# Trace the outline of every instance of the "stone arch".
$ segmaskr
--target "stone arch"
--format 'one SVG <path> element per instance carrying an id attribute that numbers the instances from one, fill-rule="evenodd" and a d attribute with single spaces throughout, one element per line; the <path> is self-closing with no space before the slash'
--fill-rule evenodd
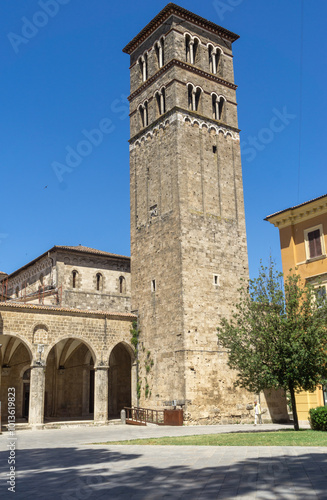
<path id="1" fill-rule="evenodd" d="M 130 407 L 132 402 L 132 367 L 135 356 L 132 347 L 125 342 L 120 342 L 114 346 L 111 350 L 109 357 L 109 417 L 114 418 L 118 418 L 121 410 L 125 407 Z"/>
<path id="2" fill-rule="evenodd" d="M 122 341 L 112 347 L 109 351 L 109 367 L 110 365 L 110 357 L 112 353 L 117 346 L 117 345 L 121 345 L 126 349 L 129 354 L 131 358 L 131 362 L 133 363 L 135 359 L 135 352 L 132 345 L 125 341 Z"/>
<path id="3" fill-rule="evenodd" d="M 48 344 L 49 334 L 49 329 L 47 325 L 40 323 L 39 323 L 34 326 L 33 331 L 33 344 Z"/>
<path id="4" fill-rule="evenodd" d="M 26 364 L 21 368 L 20 372 L 20 376 L 23 380 L 24 376 L 24 374 L 25 374 L 27 370 L 31 368 L 31 365 L 30 364 Z"/>
<path id="5" fill-rule="evenodd" d="M 82 343 L 84 343 L 91 353 L 95 364 L 98 358 L 98 357 L 94 348 L 90 343 L 81 336 L 79 335 L 64 335 L 60 337 L 58 337 L 47 346 L 44 355 L 45 362 L 47 362 L 47 359 L 49 354 L 53 347 L 54 347 L 60 342 L 66 340 L 72 339 L 80 341 Z"/>
<path id="6" fill-rule="evenodd" d="M 94 411 L 94 366 L 96 362 L 96 358 L 94 350 L 89 343 L 79 336 L 60 337 L 48 347 L 45 357 L 46 361 L 45 382 L 45 418 L 52 420 L 92 420 Z"/>
<path id="7" fill-rule="evenodd" d="M 6 333 L 0 335 L 0 399 L 2 402 L 2 418 L 4 422 L 7 420 L 8 412 L 8 388 L 15 388 L 15 401 L 16 421 L 18 422 L 28 420 L 29 402 L 29 385 L 24 388 L 23 378 L 24 372 L 31 367 L 33 359 L 33 349 L 29 342 L 21 336 L 16 334 Z"/>

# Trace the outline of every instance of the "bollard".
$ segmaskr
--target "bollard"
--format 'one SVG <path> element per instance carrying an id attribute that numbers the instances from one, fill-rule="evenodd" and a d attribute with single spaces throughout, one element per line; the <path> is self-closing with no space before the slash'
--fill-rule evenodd
<path id="1" fill-rule="evenodd" d="M 123 410 L 121 410 L 121 422 L 122 424 L 126 424 L 126 412 L 123 408 Z"/>

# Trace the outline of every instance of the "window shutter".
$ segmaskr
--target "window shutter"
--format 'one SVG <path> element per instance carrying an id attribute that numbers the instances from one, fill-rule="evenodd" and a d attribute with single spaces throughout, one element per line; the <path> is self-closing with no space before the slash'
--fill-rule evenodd
<path id="1" fill-rule="evenodd" d="M 313 258 L 322 255 L 321 245 L 320 234 L 320 230 L 318 229 L 309 233 L 308 232 L 309 248 L 310 254 L 310 258 Z"/>

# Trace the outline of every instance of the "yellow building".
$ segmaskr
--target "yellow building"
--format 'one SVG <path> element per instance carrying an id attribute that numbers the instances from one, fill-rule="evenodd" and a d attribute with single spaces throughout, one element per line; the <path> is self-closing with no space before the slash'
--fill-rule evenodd
<path id="1" fill-rule="evenodd" d="M 288 273 L 290 269 L 297 269 L 304 282 L 310 282 L 318 287 L 321 294 L 326 295 L 327 279 L 327 257 L 326 253 L 327 243 L 327 194 L 318 198 L 278 212 L 269 216 L 265 219 L 279 229 L 282 263 L 284 275 Z M 318 386 L 314 393 L 302 392 L 296 395 L 299 422 L 308 421 L 308 409 L 319 406 L 327 405 L 327 386 Z"/>

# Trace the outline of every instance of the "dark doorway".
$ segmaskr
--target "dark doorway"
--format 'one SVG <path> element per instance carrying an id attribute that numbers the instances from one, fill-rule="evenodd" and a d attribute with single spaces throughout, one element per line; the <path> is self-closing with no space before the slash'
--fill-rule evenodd
<path id="1" fill-rule="evenodd" d="M 30 388 L 30 374 L 31 370 L 29 369 L 24 372 L 23 379 L 23 417 L 27 419 L 28 421 L 29 412 L 29 408 Z"/>
<path id="2" fill-rule="evenodd" d="M 94 413 L 94 382 L 95 376 L 94 378 L 95 373 L 94 370 L 91 370 L 90 373 L 90 383 L 89 402 L 89 413 L 92 414 Z"/>
<path id="3" fill-rule="evenodd" d="M 125 407 L 131 407 L 131 372 L 132 360 L 129 352 L 122 342 L 121 344 L 116 345 L 110 356 L 109 365 L 109 418 L 118 418 L 120 415 L 120 411 Z"/>

